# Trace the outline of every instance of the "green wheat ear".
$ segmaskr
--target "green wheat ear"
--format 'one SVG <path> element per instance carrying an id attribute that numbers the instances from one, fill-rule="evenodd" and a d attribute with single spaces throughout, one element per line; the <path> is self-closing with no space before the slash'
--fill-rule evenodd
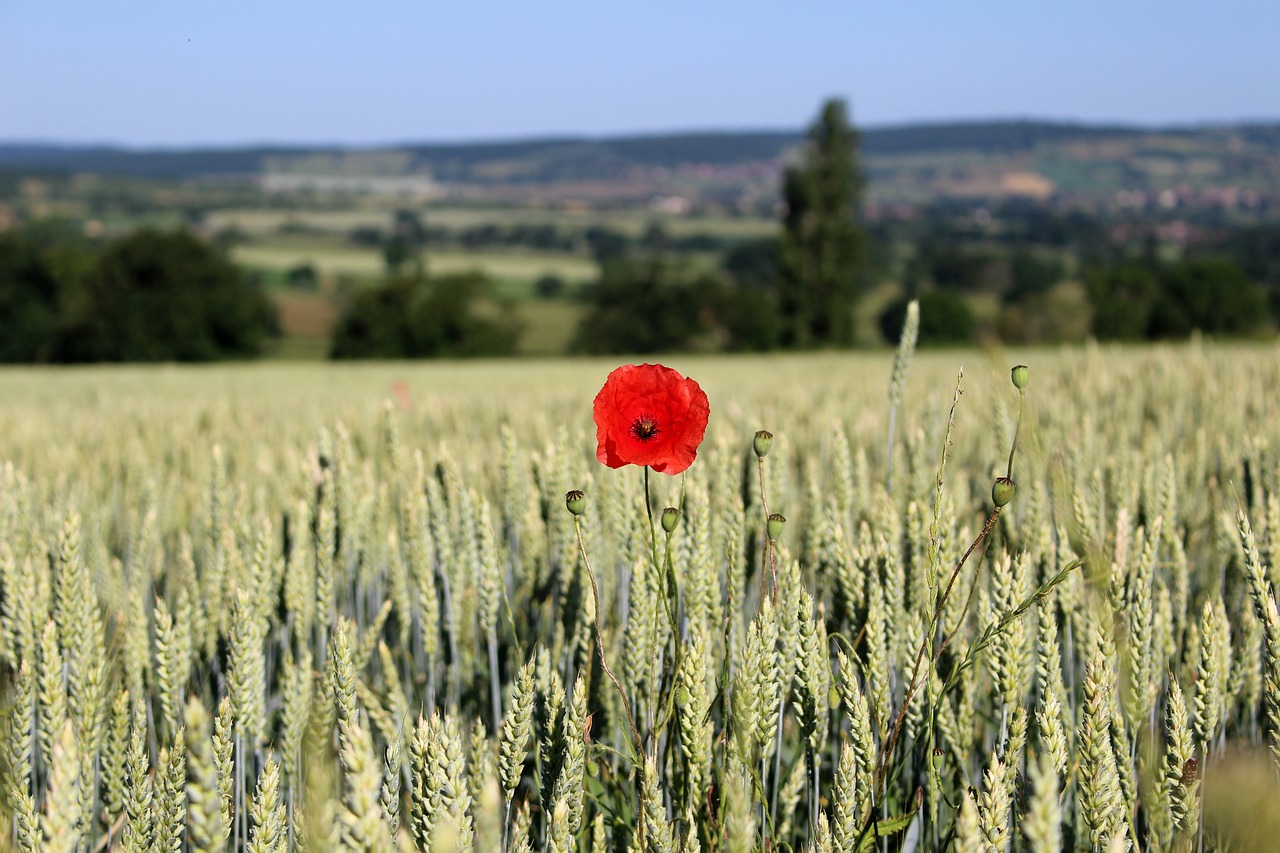
<path id="1" fill-rule="evenodd" d="M 209 714 L 196 698 L 188 701 L 184 714 L 187 780 L 186 791 L 188 830 L 188 841 L 192 850 L 204 852 L 224 850 L 229 828 L 224 817 L 223 798 L 219 793 L 220 783 Z"/>

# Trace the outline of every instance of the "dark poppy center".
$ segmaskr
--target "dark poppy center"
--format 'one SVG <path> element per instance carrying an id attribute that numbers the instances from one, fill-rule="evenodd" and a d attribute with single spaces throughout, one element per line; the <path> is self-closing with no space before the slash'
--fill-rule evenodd
<path id="1" fill-rule="evenodd" d="M 631 434 L 640 441 L 648 441 L 657 435 L 660 431 L 658 423 L 656 419 L 649 415 L 645 414 L 636 418 L 630 428 Z"/>

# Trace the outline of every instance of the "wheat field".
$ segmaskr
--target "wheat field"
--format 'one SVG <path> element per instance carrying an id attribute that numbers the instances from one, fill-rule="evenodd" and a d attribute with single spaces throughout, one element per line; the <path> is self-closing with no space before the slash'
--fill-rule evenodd
<path id="1" fill-rule="evenodd" d="M 1199 341 L 1177 347 L 875 354 L 673 359 L 666 363 L 700 382 L 711 402 L 711 423 L 694 465 L 677 478 L 642 471 L 597 463 L 591 401 L 615 361 L 5 370 L 0 377 L 0 797 L 8 823 L 0 844 L 27 851 L 395 850 L 476 851 L 1269 850 L 1280 835 L 1280 621 L 1273 591 L 1280 559 L 1280 349 Z M 992 482 L 1010 473 L 1014 498 L 996 512 Z M 1030 365 L 1023 414 L 1009 367 Z M 757 430 L 774 434 L 766 456 L 755 453 Z M 584 492 L 577 516 L 565 507 L 569 490 Z"/>

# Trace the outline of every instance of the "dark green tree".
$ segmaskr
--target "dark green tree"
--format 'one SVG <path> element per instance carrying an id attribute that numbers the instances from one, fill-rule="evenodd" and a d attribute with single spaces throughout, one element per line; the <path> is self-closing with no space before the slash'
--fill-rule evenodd
<path id="1" fill-rule="evenodd" d="M 21 231 L 0 234 L 0 330 L 0 362 L 11 363 L 43 362 L 49 359 L 59 318 L 60 287 L 55 273 L 36 240 Z"/>
<path id="2" fill-rule="evenodd" d="M 411 358 L 500 356 L 514 353 L 519 331 L 518 325 L 506 316 L 487 316 L 479 304 L 491 295 L 491 283 L 479 273 L 463 273 L 429 278 L 422 275 L 394 276 L 380 286 L 366 288 L 356 294 L 336 325 L 331 348 L 331 358 L 338 359 Z"/>
<path id="3" fill-rule="evenodd" d="M 1268 308 L 1264 291 L 1237 265 L 1222 259 L 1204 258 L 1180 262 L 1165 269 L 1160 276 L 1161 294 L 1153 306 L 1149 330 L 1152 338 L 1175 338 L 1187 336 L 1194 328 L 1207 333 L 1230 336 L 1247 335 L 1257 331 L 1268 320 Z"/>
<path id="4" fill-rule="evenodd" d="M 285 273 L 286 281 L 290 287 L 303 290 L 316 290 L 319 283 L 319 276 L 314 265 L 308 262 L 294 266 Z"/>
<path id="5" fill-rule="evenodd" d="M 388 272 L 394 276 L 402 272 L 422 273 L 424 267 L 422 257 L 422 253 L 427 241 L 427 229 L 420 216 L 413 210 L 401 209 L 395 212 L 391 232 L 382 246 L 384 262 Z"/>
<path id="6" fill-rule="evenodd" d="M 858 205 L 864 183 L 857 162 L 859 135 L 849 123 L 845 103 L 837 98 L 826 102 L 817 121 L 811 126 L 803 163 L 786 169 L 783 186 L 785 209 L 779 255 L 780 278 L 779 297 L 783 345 L 798 347 L 852 344 L 854 335 L 854 313 L 864 255 L 864 233 L 858 222 Z"/>
<path id="7" fill-rule="evenodd" d="M 726 282 L 711 274 L 691 275 L 687 270 L 660 258 L 617 260 L 605 266 L 600 280 L 587 289 L 588 310 L 580 322 L 570 349 L 575 352 L 598 354 L 644 354 L 696 350 L 767 350 L 777 343 L 777 313 L 767 294 Z"/>
<path id="8" fill-rule="evenodd" d="M 566 284 L 563 278 L 557 275 L 548 273 L 541 276 L 534 282 L 534 292 L 539 298 L 548 299 L 558 298 L 563 295 L 566 289 Z"/>
<path id="9" fill-rule="evenodd" d="M 700 294 L 695 284 L 678 279 L 668 264 L 659 259 L 628 261 L 616 259 L 603 266 L 601 278 L 587 290 L 589 309 L 580 322 L 571 345 L 573 352 L 600 354 L 617 353 L 646 354 L 690 349 L 694 339 L 703 331 Z"/>
<path id="10" fill-rule="evenodd" d="M 921 346 L 969 345 L 973 343 L 976 331 L 976 322 L 972 311 L 964 297 L 950 290 L 931 288 L 919 294 L 920 323 L 918 333 L 918 341 Z M 906 314 L 908 299 L 901 299 L 890 304 L 879 317 L 880 331 L 886 340 L 892 342 L 900 334 Z"/>
<path id="11" fill-rule="evenodd" d="M 671 238 L 660 222 L 654 220 L 647 227 L 641 241 L 643 248 L 650 254 L 654 256 L 660 256 L 667 252 L 671 245 Z"/>
<path id="12" fill-rule="evenodd" d="M 1148 336 L 1152 309 L 1159 292 L 1159 284 L 1154 273 L 1144 265 L 1129 263 L 1115 267 L 1103 267 L 1090 271 L 1086 278 L 1086 286 L 1093 309 L 1093 333 L 1099 340 L 1142 340 Z"/>
<path id="13" fill-rule="evenodd" d="M 778 259 L 779 247 L 777 238 L 769 237 L 755 239 L 743 242 L 735 246 L 727 252 L 722 263 L 722 268 L 741 288 L 776 293 L 778 281 Z"/>
<path id="14" fill-rule="evenodd" d="M 278 332 L 274 304 L 219 251 L 185 231 L 162 232 L 145 228 L 107 247 L 87 275 L 69 311 L 68 323 L 55 342 L 53 360 L 77 362 L 108 361 L 202 361 L 258 355 L 265 340 Z"/>
<path id="15" fill-rule="evenodd" d="M 585 231 L 584 238 L 593 257 L 599 265 L 604 266 L 626 256 L 630 243 L 626 235 L 611 229 L 599 226 L 592 226 Z"/>
<path id="16" fill-rule="evenodd" d="M 388 272 L 394 276 L 399 274 L 408 265 L 412 264 L 417 266 L 420 259 L 417 251 L 407 239 L 400 235 L 392 235 L 382 246 L 384 263 Z"/>
<path id="17" fill-rule="evenodd" d="M 1042 294 L 1065 277 L 1064 265 L 1059 257 L 1036 254 L 1023 248 L 1014 250 L 1009 259 L 1010 290 L 1007 295 L 1008 299 L 1015 300 L 1031 295 Z"/>
<path id="18" fill-rule="evenodd" d="M 956 291 L 973 292 L 993 289 L 992 285 L 1000 278 L 994 269 L 996 263 L 990 253 L 954 240 L 926 240 L 918 249 L 919 270 L 941 289 Z"/>

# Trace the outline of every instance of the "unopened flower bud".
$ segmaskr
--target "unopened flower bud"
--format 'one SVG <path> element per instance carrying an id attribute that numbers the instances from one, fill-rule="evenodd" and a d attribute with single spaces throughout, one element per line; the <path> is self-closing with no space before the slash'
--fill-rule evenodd
<path id="1" fill-rule="evenodd" d="M 1027 365 L 1018 364 L 1011 369 L 1011 377 L 1014 385 L 1019 391 L 1023 390 L 1027 387 L 1029 370 Z"/>
<path id="2" fill-rule="evenodd" d="M 566 504 L 567 508 L 573 515 L 578 516 L 582 515 L 585 509 L 585 493 L 581 490 L 575 489 L 567 492 L 565 496 Z"/>
<path id="3" fill-rule="evenodd" d="M 758 458 L 763 458 L 768 454 L 771 448 L 773 438 L 773 434 L 766 430 L 760 430 L 755 433 L 753 441 L 753 450 Z"/>
<path id="4" fill-rule="evenodd" d="M 767 525 L 767 534 L 770 540 L 776 540 L 781 536 L 787 519 L 780 513 L 773 513 L 768 516 Z"/>
<path id="5" fill-rule="evenodd" d="M 672 533 L 678 524 L 680 513 L 676 507 L 667 507 L 662 511 L 661 522 L 662 529 L 668 534 Z"/>
<path id="6" fill-rule="evenodd" d="M 996 507 L 1004 507 L 1013 499 L 1016 486 L 1013 480 L 1007 477 L 1000 477 L 995 480 L 992 489 L 992 498 L 993 502 Z"/>

